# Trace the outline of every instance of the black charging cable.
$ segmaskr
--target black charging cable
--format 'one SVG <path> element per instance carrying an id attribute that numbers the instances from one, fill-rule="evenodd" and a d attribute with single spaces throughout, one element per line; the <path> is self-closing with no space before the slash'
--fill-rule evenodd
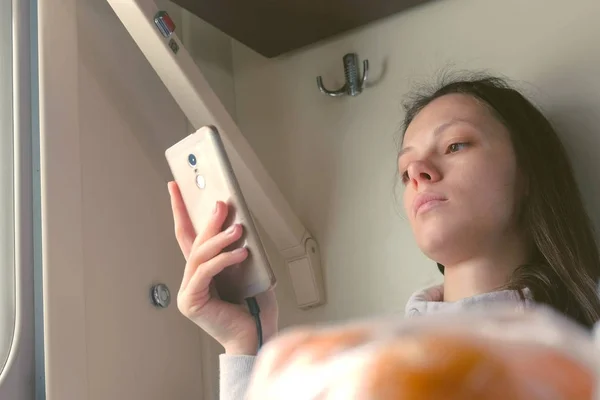
<path id="1" fill-rule="evenodd" d="M 260 318 L 260 309 L 257 302 L 255 297 L 251 297 L 246 299 L 250 314 L 254 317 L 256 324 L 257 335 L 258 343 L 258 347 L 257 351 L 259 351 L 263 345 L 263 337 L 262 326 Z"/>

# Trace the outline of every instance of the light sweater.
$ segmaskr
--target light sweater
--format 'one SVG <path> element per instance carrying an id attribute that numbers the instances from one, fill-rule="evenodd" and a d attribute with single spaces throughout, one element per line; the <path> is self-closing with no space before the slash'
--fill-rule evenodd
<path id="1" fill-rule="evenodd" d="M 510 301 L 515 303 L 516 308 L 529 308 L 533 303 L 529 290 L 524 289 L 525 302 L 521 301 L 519 294 L 515 291 L 510 290 L 498 291 L 477 295 L 454 302 L 443 302 L 443 286 L 439 285 L 417 292 L 410 297 L 405 309 L 405 317 L 413 317 L 427 314 L 446 313 L 453 313 L 473 307 L 485 307 L 489 305 L 496 305 L 500 302 Z M 256 356 L 238 355 L 234 356 L 221 353 L 220 358 L 220 400 L 244 400 L 249 385 L 253 367 Z"/>

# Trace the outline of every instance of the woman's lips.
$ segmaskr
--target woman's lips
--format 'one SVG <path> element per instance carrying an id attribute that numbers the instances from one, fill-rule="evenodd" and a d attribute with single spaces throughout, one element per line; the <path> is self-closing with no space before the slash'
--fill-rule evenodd
<path id="1" fill-rule="evenodd" d="M 429 192 L 422 192 L 416 196 L 413 202 L 413 207 L 414 215 L 427 211 L 447 201 L 447 198 L 441 194 Z"/>

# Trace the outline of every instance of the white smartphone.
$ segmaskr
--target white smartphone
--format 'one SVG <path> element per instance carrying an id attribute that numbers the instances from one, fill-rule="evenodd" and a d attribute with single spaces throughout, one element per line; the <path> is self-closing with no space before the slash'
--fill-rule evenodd
<path id="1" fill-rule="evenodd" d="M 240 247 L 246 247 L 249 252 L 248 258 L 240 264 L 228 267 L 216 276 L 213 281 L 214 287 L 221 299 L 232 303 L 241 304 L 248 298 L 253 297 L 274 287 L 276 280 L 254 222 L 238 183 L 217 128 L 213 126 L 204 126 L 166 150 L 165 155 L 175 181 L 179 186 L 184 202 L 192 223 L 197 233 L 203 230 L 213 211 L 218 200 L 228 205 L 228 216 L 224 224 L 223 229 L 236 223 L 243 225 L 244 232 L 240 240 L 226 248 L 225 252 Z"/>

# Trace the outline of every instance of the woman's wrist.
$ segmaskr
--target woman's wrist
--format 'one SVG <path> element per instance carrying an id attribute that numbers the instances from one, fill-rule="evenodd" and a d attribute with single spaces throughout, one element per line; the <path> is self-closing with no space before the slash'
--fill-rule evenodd
<path id="1" fill-rule="evenodd" d="M 257 352 L 257 343 L 235 343 L 224 346 L 226 355 L 237 356 L 256 356 Z"/>

